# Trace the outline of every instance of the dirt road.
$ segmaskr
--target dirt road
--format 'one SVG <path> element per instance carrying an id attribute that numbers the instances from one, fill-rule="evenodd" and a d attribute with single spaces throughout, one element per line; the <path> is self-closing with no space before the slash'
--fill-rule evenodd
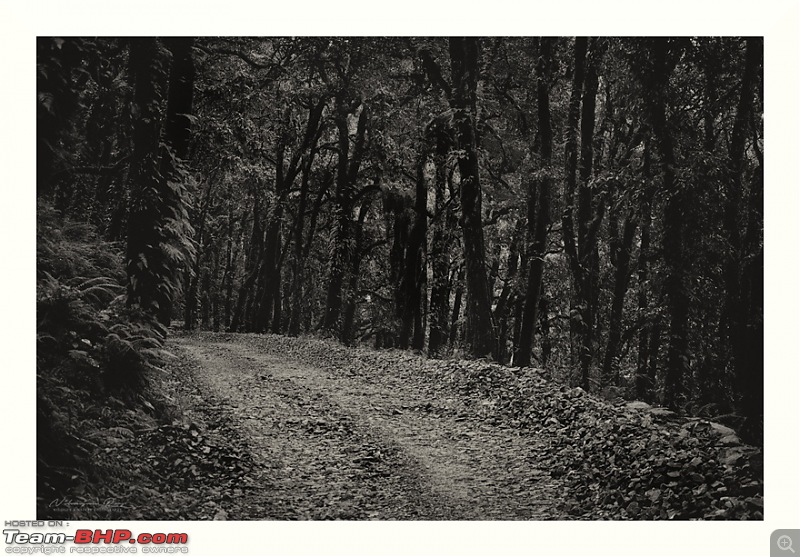
<path id="1" fill-rule="evenodd" d="M 226 342 L 211 342 L 202 336 L 179 338 L 173 341 L 197 363 L 192 368 L 197 386 L 227 407 L 257 465 L 255 485 L 234 507 L 231 518 L 290 519 L 349 519 L 474 520 L 507 519 L 539 520 L 557 517 L 554 509 L 559 487 L 549 475 L 536 467 L 537 455 L 542 449 L 534 438 L 490 423 L 452 394 L 419 388 L 410 376 L 378 369 L 354 376 L 337 369 L 316 369 L 279 355 L 269 354 L 247 342 L 246 337 Z"/>

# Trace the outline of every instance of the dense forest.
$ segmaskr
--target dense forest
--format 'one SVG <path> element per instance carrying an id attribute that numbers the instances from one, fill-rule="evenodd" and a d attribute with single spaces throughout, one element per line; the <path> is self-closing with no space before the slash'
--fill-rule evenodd
<path id="1" fill-rule="evenodd" d="M 46 370 L 64 365 L 83 382 L 130 392 L 157 357 L 170 328 L 332 337 L 344 344 L 415 350 L 433 358 L 486 358 L 515 368 L 538 366 L 554 379 L 610 399 L 635 399 L 731 424 L 749 443 L 760 444 L 763 430 L 763 39 L 723 37 L 359 38 L 46 38 L 37 40 L 37 303 L 40 417 L 58 414 Z M 40 448 L 52 434 L 40 422 Z"/>

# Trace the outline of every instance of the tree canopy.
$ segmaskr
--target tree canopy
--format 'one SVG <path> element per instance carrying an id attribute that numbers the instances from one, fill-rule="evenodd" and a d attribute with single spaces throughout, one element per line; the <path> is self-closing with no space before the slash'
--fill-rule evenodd
<path id="1" fill-rule="evenodd" d="M 167 325 L 241 332 L 326 335 L 345 343 L 418 350 L 436 358 L 461 353 L 514 366 L 539 366 L 556 379 L 611 398 L 637 399 L 731 422 L 751 441 L 761 440 L 763 408 L 763 39 L 750 37 L 530 38 L 471 37 L 41 38 L 37 40 L 37 195 L 62 215 L 92 226 L 104 240 L 124 247 L 127 305 Z"/>

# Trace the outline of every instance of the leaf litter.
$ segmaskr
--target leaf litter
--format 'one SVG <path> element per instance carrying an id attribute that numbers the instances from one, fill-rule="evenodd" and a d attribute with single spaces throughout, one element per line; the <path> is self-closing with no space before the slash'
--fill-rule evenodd
<path id="1" fill-rule="evenodd" d="M 341 399 L 357 400 L 343 388 L 346 378 L 361 378 L 361 390 L 390 397 L 389 403 L 400 412 L 395 415 L 376 414 L 383 423 L 396 422 L 420 429 L 426 418 L 434 420 L 432 440 L 439 441 L 442 434 L 459 435 L 469 443 L 458 449 L 478 451 L 483 466 L 507 466 L 524 461 L 512 483 L 526 485 L 531 477 L 541 479 L 542 473 L 547 474 L 547 488 L 552 516 L 533 515 L 529 518 L 624 519 L 746 519 L 763 520 L 763 455 L 761 449 L 742 444 L 732 429 L 706 420 L 680 417 L 668 410 L 637 402 L 612 404 L 580 390 L 548 381 L 539 370 L 506 367 L 484 361 L 428 359 L 408 351 L 349 348 L 325 340 L 267 335 L 207 334 L 202 340 L 243 345 L 253 352 L 295 361 L 325 371 L 331 393 Z M 507 437 L 524 439 L 524 459 L 513 452 L 488 456 L 480 449 L 485 446 L 503 452 L 508 445 L 491 441 Z M 382 434 L 397 434 L 402 440 L 402 429 L 381 429 Z M 462 431 L 453 428 L 455 424 L 463 425 Z"/>
<path id="2" fill-rule="evenodd" d="M 163 388 L 182 410 L 170 424 L 109 428 L 100 434 L 99 454 L 109 470 L 128 470 L 106 479 L 105 495 L 112 495 L 116 505 L 79 516 L 110 519 L 297 520 L 611 519 L 763 519 L 763 458 L 760 449 L 741 444 L 733 430 L 705 420 L 683 418 L 641 402 L 611 404 L 577 389 L 550 382 L 537 370 L 504 367 L 484 361 L 427 359 L 407 351 L 348 348 L 326 340 L 268 335 L 197 333 L 177 337 L 171 342 L 178 357 L 167 366 Z"/>

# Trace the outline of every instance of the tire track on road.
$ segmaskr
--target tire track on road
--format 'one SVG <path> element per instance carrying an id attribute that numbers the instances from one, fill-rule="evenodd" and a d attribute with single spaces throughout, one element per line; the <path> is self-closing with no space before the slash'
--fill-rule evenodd
<path id="1" fill-rule="evenodd" d="M 243 342 L 212 342 L 185 338 L 177 341 L 203 364 L 198 372 L 200 381 L 232 404 L 255 448 L 277 465 L 276 496 L 303 510 L 296 518 L 464 519 L 475 520 L 500 519 L 538 520 L 551 518 L 558 487 L 545 471 L 535 468 L 536 457 L 542 446 L 532 437 L 519 435 L 518 431 L 489 425 L 458 399 L 437 396 L 427 388 L 425 396 L 407 376 L 399 378 L 384 370 L 374 370 L 371 377 L 353 376 L 336 369 L 321 369 L 285 359 Z"/>

